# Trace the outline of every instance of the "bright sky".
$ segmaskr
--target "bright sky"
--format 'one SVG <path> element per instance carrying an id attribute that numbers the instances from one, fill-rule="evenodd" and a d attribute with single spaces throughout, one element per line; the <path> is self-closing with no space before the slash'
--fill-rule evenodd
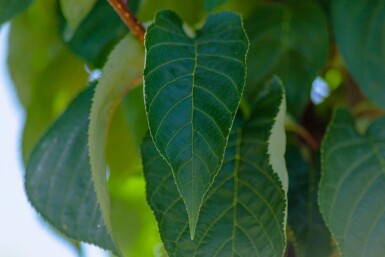
<path id="1" fill-rule="evenodd" d="M 49 229 L 47 225 L 43 223 L 31 206 L 29 204 L 24 193 L 22 176 L 24 172 L 21 162 L 20 140 L 24 118 L 23 108 L 19 104 L 7 73 L 6 64 L 6 36 L 10 26 L 5 25 L 0 28 L 0 257 L 75 257 L 76 253 L 67 243 Z M 87 246 L 85 248 L 86 256 L 98 257 L 107 256 L 104 252 L 95 247 Z"/>

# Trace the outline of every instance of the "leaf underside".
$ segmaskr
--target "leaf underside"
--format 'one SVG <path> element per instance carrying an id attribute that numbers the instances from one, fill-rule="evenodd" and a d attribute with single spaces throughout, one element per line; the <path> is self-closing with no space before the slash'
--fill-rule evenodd
<path id="1" fill-rule="evenodd" d="M 340 109 L 335 112 L 322 147 L 322 174 L 319 191 L 319 205 L 326 223 L 333 235 L 343 256 L 356 257 L 376 257 L 385 255 L 385 205 L 383 204 L 385 192 L 385 118 L 377 120 L 370 126 L 365 135 L 360 135 L 355 128 L 354 121 L 351 114 L 345 110 Z"/>
<path id="2" fill-rule="evenodd" d="M 234 118 L 242 95 L 245 79 L 245 58 L 248 47 L 248 40 L 242 26 L 241 18 L 237 15 L 229 12 L 224 12 L 210 16 L 203 27 L 194 38 L 187 36 L 182 27 L 181 20 L 172 11 L 159 11 L 156 16 L 154 23 L 148 28 L 145 41 L 146 51 L 146 61 L 144 75 L 145 104 L 149 125 L 149 130 L 157 148 L 172 168 L 177 186 L 185 203 L 190 223 L 191 238 L 193 236 L 203 198 L 210 187 L 222 162 L 227 141 Z"/>
<path id="3" fill-rule="evenodd" d="M 385 2 L 382 0 L 359 0 L 355 1 L 343 0 L 334 0 L 332 6 L 333 26 L 337 44 L 347 67 L 365 95 L 377 105 L 384 109 L 385 107 L 385 47 L 385 32 L 384 28 L 385 18 Z"/>
<path id="4" fill-rule="evenodd" d="M 278 82 L 274 80 L 261 89 L 253 105 L 252 114 L 249 120 L 244 120 L 239 113 L 235 121 L 226 150 L 224 163 L 213 184 L 204 199 L 194 240 L 189 237 L 187 213 L 181 197 L 173 180 L 171 169 L 158 153 L 150 137 L 146 137 L 142 146 L 142 156 L 147 188 L 147 199 L 156 216 L 164 246 L 170 256 L 242 256 L 246 257 L 255 256 L 282 256 L 285 245 L 285 238 L 284 227 L 286 198 L 280 179 L 272 169 L 268 152 L 268 143 L 270 136 L 270 132 L 275 123 L 283 99 L 283 91 Z"/>
<path id="5" fill-rule="evenodd" d="M 105 226 L 93 186 L 87 143 L 88 119 L 94 87 L 89 87 L 71 103 L 68 108 L 51 127 L 33 150 L 26 169 L 25 180 L 25 188 L 30 202 L 44 219 L 65 235 L 75 240 L 91 243 L 116 253 L 116 248 Z"/>

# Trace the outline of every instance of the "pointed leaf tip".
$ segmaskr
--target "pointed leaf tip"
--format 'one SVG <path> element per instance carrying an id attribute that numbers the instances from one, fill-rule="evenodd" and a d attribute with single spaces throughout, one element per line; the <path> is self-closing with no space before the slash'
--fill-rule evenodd
<path id="1" fill-rule="evenodd" d="M 190 221 L 191 237 L 195 235 L 195 228 L 204 196 L 210 187 L 221 166 L 227 142 L 232 124 L 241 99 L 245 82 L 246 66 L 246 54 L 249 43 L 239 15 L 229 12 L 223 12 L 210 16 L 202 29 L 198 31 L 195 38 L 189 37 L 184 31 L 181 21 L 177 15 L 170 11 L 159 11 L 154 22 L 147 30 L 145 46 L 146 50 L 146 61 L 144 75 L 144 84 L 145 104 L 149 125 L 150 132 L 157 149 L 171 167 L 179 191 L 185 203 Z"/>

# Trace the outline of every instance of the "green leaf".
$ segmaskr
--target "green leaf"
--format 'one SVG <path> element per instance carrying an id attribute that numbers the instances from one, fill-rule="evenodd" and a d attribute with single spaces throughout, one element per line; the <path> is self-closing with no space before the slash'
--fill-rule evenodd
<path id="1" fill-rule="evenodd" d="M 383 204 L 385 192 L 385 118 L 379 119 L 370 126 L 364 135 L 359 134 L 356 130 L 352 116 L 348 111 L 340 109 L 335 112 L 322 145 L 322 174 L 319 191 L 319 203 L 321 212 L 325 221 L 337 243 L 342 256 L 356 257 L 376 257 L 385 255 L 385 245 L 383 241 L 385 237 L 385 208 Z"/>
<path id="2" fill-rule="evenodd" d="M 208 12 L 212 12 L 214 10 L 219 6 L 223 4 L 229 0 L 204 0 L 205 7 Z"/>
<path id="3" fill-rule="evenodd" d="M 32 0 L 16 0 L 18 1 L 12 0 L 0 0 L 0 25 L 8 20 L 12 19 L 14 17 L 29 7 L 29 5 L 34 1 Z"/>
<path id="4" fill-rule="evenodd" d="M 274 74 L 278 75 L 282 80 L 285 85 L 288 105 L 288 111 L 295 116 L 299 116 L 302 112 L 309 98 L 312 83 L 320 69 L 324 66 L 328 56 L 329 37 L 328 34 L 327 21 L 322 9 L 315 2 L 304 0 L 300 1 L 287 1 L 287 3 L 270 3 L 262 5 L 245 21 L 245 27 L 250 39 L 250 48 L 248 56 L 248 74 L 246 90 L 248 97 L 252 99 L 258 87 Z"/>
<path id="5" fill-rule="evenodd" d="M 285 246 L 285 215 L 286 196 L 281 179 L 276 174 L 286 172 L 286 167 L 283 171 L 274 170 L 270 164 L 272 160 L 268 153 L 268 146 L 273 139 L 271 131 L 275 124 L 282 124 L 280 114 L 285 103 L 282 89 L 278 81 L 275 80 L 261 88 L 254 102 L 249 120 L 243 120 L 240 114 L 234 123 L 225 154 L 225 161 L 212 186 L 206 195 L 201 209 L 200 220 L 197 225 L 195 239 L 191 241 L 188 230 L 187 214 L 181 197 L 173 180 L 171 169 L 157 151 L 154 144 L 149 136 L 144 140 L 142 147 L 142 154 L 145 176 L 147 184 L 147 195 L 148 201 L 155 214 L 163 242 L 169 256 L 242 256 L 246 257 L 257 256 L 282 256 Z M 280 148 L 284 148 L 285 141 L 281 141 Z M 281 155 L 279 150 L 276 154 Z"/>
<path id="6" fill-rule="evenodd" d="M 88 119 L 94 87 L 89 87 L 86 91 L 76 98 L 67 109 L 55 122 L 45 134 L 33 150 L 27 165 L 25 177 L 25 188 L 30 202 L 45 220 L 65 235 L 73 239 L 95 244 L 103 248 L 116 252 L 115 246 L 106 229 L 93 186 L 89 162 L 87 142 Z"/>
<path id="7" fill-rule="evenodd" d="M 144 84 L 145 104 L 151 135 L 159 151 L 171 166 L 177 186 L 184 200 L 189 218 L 191 235 L 193 239 L 200 208 L 205 194 L 210 187 L 222 163 L 226 145 L 232 124 L 242 96 L 246 72 L 245 59 L 248 46 L 248 40 L 242 25 L 241 17 L 231 12 L 224 12 L 210 16 L 202 29 L 198 31 L 194 38 L 187 36 L 183 29 L 181 19 L 172 11 L 162 11 L 157 13 L 154 23 L 148 28 L 145 41 L 146 51 L 146 61 L 144 75 Z"/>
<path id="8" fill-rule="evenodd" d="M 85 0 L 81 1 L 73 0 L 60 0 L 60 4 L 62 12 L 68 23 L 69 28 L 73 31 L 75 31 L 81 22 L 88 14 L 91 11 L 97 0 Z"/>
<path id="9" fill-rule="evenodd" d="M 286 157 L 286 161 L 290 182 L 288 200 L 289 198 L 288 213 L 288 223 L 294 237 L 295 256 L 300 257 L 323 257 L 330 256 L 332 251 L 331 240 L 331 236 L 321 216 L 317 202 L 317 196 L 320 173 L 319 162 L 319 158 L 316 158 L 316 164 L 310 163 L 306 160 L 298 147 L 298 142 L 287 144 Z"/>
<path id="10" fill-rule="evenodd" d="M 75 31 L 70 29 L 63 18 L 61 24 L 61 35 L 63 39 L 72 51 L 81 57 L 86 61 L 97 67 L 102 67 L 106 61 L 108 56 L 115 45 L 128 33 L 128 29 L 121 19 L 106 0 L 97 0 L 93 8 L 85 18 L 84 18 Z M 131 7 L 137 7 L 138 0 L 129 1 Z"/>
<path id="11" fill-rule="evenodd" d="M 13 20 L 11 24 L 8 45 L 8 63 L 11 76 L 19 98 L 26 111 L 26 120 L 24 125 L 22 145 L 23 159 L 26 160 L 30 152 L 39 139 L 56 117 L 63 112 L 70 100 L 74 98 L 85 86 L 87 82 L 87 74 L 84 68 L 84 63 L 74 56 L 61 41 L 58 35 L 56 11 L 56 6 L 55 1 L 47 0 L 43 1 L 39 0 L 34 2 L 27 11 Z"/>
<path id="12" fill-rule="evenodd" d="M 333 26 L 337 44 L 348 69 L 362 90 L 368 98 L 381 108 L 385 108 L 385 103 L 384 99 L 385 95 L 385 48 L 383 47 L 385 43 L 385 33 L 383 24 L 385 23 L 385 2 L 382 0 L 359 0 L 355 1 L 343 0 L 333 0 L 332 7 Z"/>
<path id="13" fill-rule="evenodd" d="M 102 75 L 96 88 L 91 111 L 89 133 L 89 139 L 90 157 L 93 179 L 98 201 L 101 205 L 101 209 L 108 231 L 113 235 L 110 219 L 110 207 L 106 176 L 105 145 L 109 124 L 116 107 L 128 91 L 142 82 L 142 75 L 144 63 L 144 49 L 136 39 L 131 35 L 127 35 L 116 47 L 112 52 L 103 70 Z"/>

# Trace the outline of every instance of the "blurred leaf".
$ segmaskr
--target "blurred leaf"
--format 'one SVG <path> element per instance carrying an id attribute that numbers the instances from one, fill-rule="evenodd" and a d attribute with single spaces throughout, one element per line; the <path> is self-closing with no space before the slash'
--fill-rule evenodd
<path id="1" fill-rule="evenodd" d="M 337 44 L 347 67 L 365 95 L 378 106 L 385 109 L 385 47 L 385 32 L 384 28 L 385 18 L 385 2 L 382 0 L 358 0 L 354 1 L 346 0 L 334 0 L 332 3 L 332 11 L 334 30 Z"/>
<path id="2" fill-rule="evenodd" d="M 205 7 L 208 12 L 212 12 L 214 10 L 219 6 L 228 1 L 229 0 L 204 0 Z"/>
<path id="3" fill-rule="evenodd" d="M 15 16 L 23 11 L 29 7 L 29 5 L 34 1 L 32 0 L 0 0 L 0 25 L 8 20 L 9 20 L 15 17 Z"/>
<path id="4" fill-rule="evenodd" d="M 60 0 L 60 5 L 64 16 L 68 23 L 69 28 L 73 31 L 75 31 L 81 22 L 89 13 L 95 4 L 96 0 L 84 0 L 80 1 L 76 0 Z"/>
<path id="5" fill-rule="evenodd" d="M 320 214 L 317 202 L 318 183 L 320 174 L 319 167 L 312 167 L 304 158 L 298 147 L 298 143 L 294 144 L 287 144 L 286 155 L 286 160 L 290 183 L 288 196 L 289 202 L 288 223 L 294 235 L 295 256 L 300 257 L 325 257 L 330 256 L 332 251 L 331 242 L 331 236 Z"/>
<path id="6" fill-rule="evenodd" d="M 347 110 L 339 109 L 335 113 L 330 124 L 322 146 L 322 174 L 319 191 L 319 203 L 321 212 L 326 223 L 338 244 L 342 256 L 356 257 L 376 257 L 385 255 L 385 208 L 383 203 L 385 191 L 385 118 L 379 119 L 370 126 L 364 135 L 359 134 L 356 129 L 352 115 Z"/>
<path id="7" fill-rule="evenodd" d="M 106 61 L 108 56 L 115 45 L 128 33 L 128 29 L 106 0 L 97 0 L 93 8 L 89 13 L 82 21 L 74 32 L 68 27 L 63 18 L 61 24 L 61 31 L 63 39 L 68 45 L 71 50 L 82 58 L 96 67 L 102 67 Z M 128 2 L 132 8 L 136 9 L 138 4 L 138 0 L 132 0 Z"/>
<path id="8" fill-rule="evenodd" d="M 87 75 L 84 69 L 84 64 L 69 52 L 57 36 L 57 19 L 55 15 L 55 5 L 54 1 L 46 0 L 40 0 L 35 2 L 26 12 L 13 20 L 10 31 L 8 47 L 8 61 L 10 72 L 20 100 L 26 110 L 26 119 L 24 127 L 22 144 L 24 161 L 26 160 L 32 148 L 52 121 L 64 110 L 70 100 L 86 85 Z"/>
<path id="9" fill-rule="evenodd" d="M 191 25 L 196 23 L 200 21 L 204 18 L 204 11 L 203 2 L 199 0 L 200 1 L 194 0 L 183 0 L 185 1 L 177 0 L 141 0 L 140 7 L 138 11 L 138 18 L 143 21 L 152 21 L 157 11 L 164 9 L 169 9 L 175 11 L 181 19 Z"/>
<path id="10" fill-rule="evenodd" d="M 142 76 L 144 63 L 144 49 L 136 39 L 132 35 L 128 35 L 117 45 L 110 55 L 108 60 L 103 70 L 101 79 L 100 79 L 96 89 L 91 110 L 89 133 L 90 161 L 91 161 L 92 175 L 97 196 L 108 231 L 112 234 L 112 229 L 110 221 L 110 212 L 109 197 L 106 176 L 105 145 L 109 124 L 116 107 L 128 91 L 142 82 Z M 130 156 L 125 157 L 130 159 Z"/>
<path id="11" fill-rule="evenodd" d="M 327 25 L 327 21 L 322 9 L 315 2 L 306 0 L 290 1 L 283 3 L 267 3 L 260 6 L 244 24 L 250 38 L 250 49 L 248 55 L 248 74 L 246 92 L 249 98 L 253 98 L 257 87 L 274 74 L 278 75 L 282 80 L 285 85 L 289 112 L 298 117 L 302 112 L 310 96 L 311 85 L 317 74 L 326 62 L 328 55 L 329 39 Z"/>
<path id="12" fill-rule="evenodd" d="M 95 244 L 105 249 L 111 250 L 116 252 L 116 248 L 104 224 L 103 220 L 93 187 L 89 162 L 87 141 L 88 119 L 94 87 L 90 87 L 72 102 L 65 112 L 55 122 L 45 134 L 33 150 L 27 165 L 25 177 L 25 187 L 29 200 L 42 217 L 63 234 L 73 239 Z"/>
<path id="13" fill-rule="evenodd" d="M 242 25 L 241 16 L 228 12 L 224 12 L 209 16 L 205 24 L 194 39 L 185 34 L 180 18 L 173 11 L 159 11 L 154 22 L 148 29 L 146 35 L 146 61 L 144 75 L 144 84 L 145 104 L 151 135 L 157 148 L 161 154 L 171 166 L 175 180 L 186 206 L 190 223 L 191 238 L 193 238 L 203 197 L 210 187 L 222 163 L 228 137 L 244 88 L 246 69 L 245 59 L 248 46 L 248 40 Z"/>
<path id="14" fill-rule="evenodd" d="M 271 142 L 277 140 L 276 133 L 271 132 L 276 124 L 283 125 L 282 121 L 285 115 L 285 102 L 282 88 L 276 79 L 259 90 L 252 108 L 252 113 L 250 119 L 246 121 L 239 116 L 235 121 L 226 151 L 224 163 L 210 190 L 206 195 L 201 210 L 199 222 L 196 228 L 196 235 L 194 240 L 190 240 L 187 218 L 187 213 L 181 197 L 173 180 L 173 176 L 170 168 L 157 151 L 154 144 L 148 135 L 142 146 L 142 154 L 145 176 L 147 184 L 147 198 L 154 212 L 157 219 L 162 239 L 169 256 L 242 256 L 246 257 L 257 256 L 282 256 L 285 246 L 285 228 L 286 220 L 285 215 L 286 195 L 282 181 L 277 175 L 287 172 L 285 167 L 279 167 L 284 170 L 272 170 L 276 165 L 270 165 L 273 161 L 268 149 Z M 279 147 L 284 148 L 286 142 L 281 140 Z M 276 155 L 281 155 L 281 150 L 277 149 Z"/>

